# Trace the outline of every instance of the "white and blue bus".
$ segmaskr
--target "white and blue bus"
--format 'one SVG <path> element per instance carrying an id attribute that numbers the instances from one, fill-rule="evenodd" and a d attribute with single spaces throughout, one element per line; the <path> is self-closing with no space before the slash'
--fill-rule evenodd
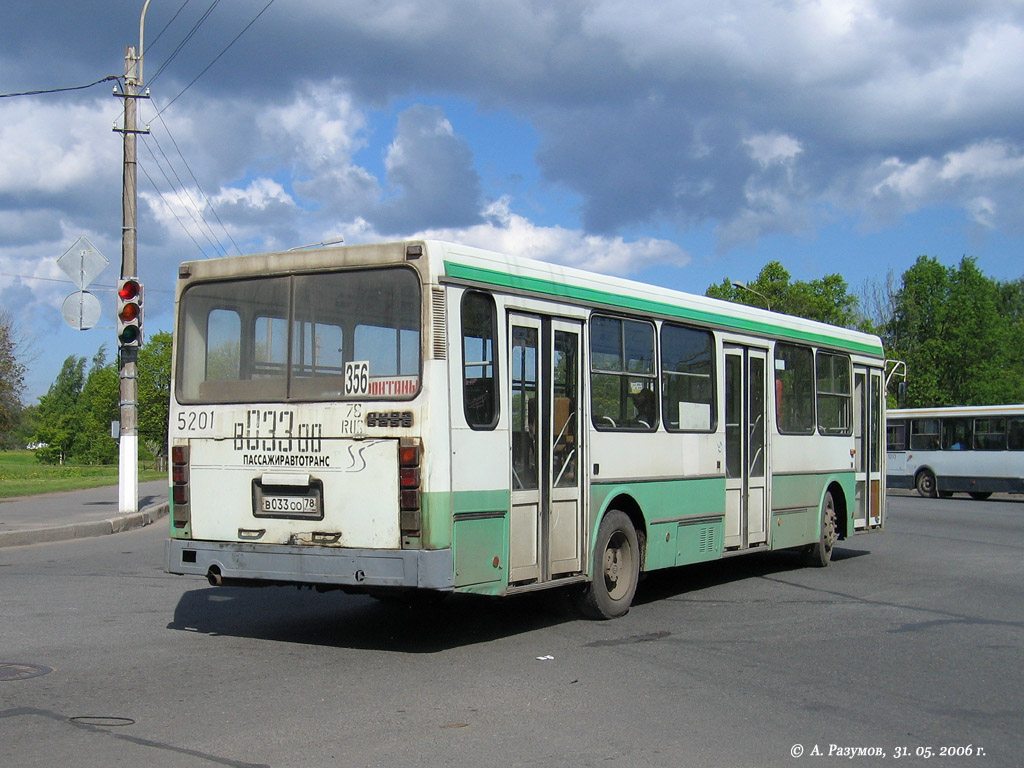
<path id="1" fill-rule="evenodd" d="M 641 573 L 752 552 L 798 549 L 813 565 L 827 566 L 836 540 L 883 526 L 885 507 L 883 349 L 878 337 L 780 314 L 612 277 L 441 242 L 409 241 L 186 262 L 179 268 L 170 425 L 172 507 L 166 565 L 171 573 L 202 575 L 215 584 L 287 584 L 373 593 L 423 591 L 504 595 L 577 584 L 587 614 L 609 618 L 628 611 Z"/>
<path id="2" fill-rule="evenodd" d="M 988 499 L 993 493 L 1024 493 L 1024 404 L 1012 405 L 945 407 L 890 410 L 887 414 L 887 486 L 894 489 L 916 489 L 920 495 L 927 497 L 947 497 L 961 491 L 978 500 Z"/>

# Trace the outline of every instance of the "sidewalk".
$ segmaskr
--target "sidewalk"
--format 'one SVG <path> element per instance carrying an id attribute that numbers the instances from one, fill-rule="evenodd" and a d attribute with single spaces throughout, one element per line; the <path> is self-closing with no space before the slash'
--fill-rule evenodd
<path id="1" fill-rule="evenodd" d="M 53 542 L 111 534 L 148 525 L 168 514 L 168 484 L 166 480 L 139 483 L 138 513 L 122 514 L 118 512 L 118 485 L 92 489 L 19 498 L 9 501 L 0 501 L 0 548 L 48 542 Z"/>

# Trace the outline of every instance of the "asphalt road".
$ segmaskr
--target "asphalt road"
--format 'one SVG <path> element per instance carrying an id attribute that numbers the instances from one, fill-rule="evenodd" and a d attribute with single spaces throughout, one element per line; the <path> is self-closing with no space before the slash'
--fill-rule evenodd
<path id="1" fill-rule="evenodd" d="M 285 589 L 210 588 L 205 581 L 162 573 L 164 524 L 95 539 L 0 549 L 0 761 L 5 768 L 29 766 L 563 766 L 721 766 L 890 765 L 902 749 L 901 765 L 1014 766 L 1024 764 L 1024 691 L 1021 652 L 1024 624 L 1024 500 L 928 500 L 903 495 L 892 499 L 887 531 L 843 542 L 828 569 L 803 569 L 787 554 L 737 558 L 647 578 L 629 615 L 607 623 L 582 620 L 569 613 L 563 596 L 547 594 L 503 601 L 456 597 L 428 611 L 385 605 L 364 597 Z M 944 747 L 971 754 L 942 756 Z"/>

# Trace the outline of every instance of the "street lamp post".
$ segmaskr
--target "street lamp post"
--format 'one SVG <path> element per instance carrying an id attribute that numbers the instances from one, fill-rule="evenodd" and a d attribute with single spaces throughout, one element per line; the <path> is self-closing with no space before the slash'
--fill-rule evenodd
<path id="1" fill-rule="evenodd" d="M 771 311 L 770 303 L 767 297 L 760 292 L 748 286 L 744 283 L 740 281 L 732 281 L 732 285 L 737 288 L 751 292 L 761 298 L 764 302 L 768 310 Z"/>

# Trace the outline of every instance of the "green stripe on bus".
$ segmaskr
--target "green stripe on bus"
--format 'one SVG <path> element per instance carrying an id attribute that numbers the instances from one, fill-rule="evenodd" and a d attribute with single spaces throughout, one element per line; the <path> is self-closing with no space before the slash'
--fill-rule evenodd
<path id="1" fill-rule="evenodd" d="M 445 261 L 445 272 L 450 277 L 502 287 L 533 292 L 549 296 L 614 307 L 698 322 L 755 334 L 775 336 L 880 356 L 884 353 L 880 345 L 837 338 L 828 334 L 803 331 L 766 322 L 736 317 L 701 309 L 617 294 L 596 289 L 569 285 L 545 279 L 503 272 L 449 261 Z"/>
<path id="2" fill-rule="evenodd" d="M 818 510 L 825 489 L 829 483 L 836 482 L 842 487 L 847 499 L 848 506 L 852 508 L 854 503 L 855 473 L 851 470 L 847 472 L 804 473 L 788 475 L 784 474 L 772 474 L 772 505 L 774 509 L 782 509 L 802 507 Z"/>
<path id="3" fill-rule="evenodd" d="M 601 512 L 611 498 L 622 495 L 632 497 L 640 507 L 648 524 L 666 518 L 675 522 L 686 517 L 724 513 L 725 477 L 702 477 L 647 481 L 618 480 L 609 482 L 592 481 L 590 489 L 591 509 Z"/>
<path id="4" fill-rule="evenodd" d="M 510 508 L 511 491 L 507 489 L 495 490 L 459 491 L 452 493 L 452 514 L 499 512 L 507 512 Z"/>

